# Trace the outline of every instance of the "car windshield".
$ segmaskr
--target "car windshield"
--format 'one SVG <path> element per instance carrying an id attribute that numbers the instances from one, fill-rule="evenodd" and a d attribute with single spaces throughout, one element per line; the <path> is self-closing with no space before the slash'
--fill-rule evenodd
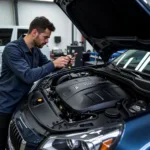
<path id="1" fill-rule="evenodd" d="M 137 71 L 143 73 L 145 73 L 150 75 L 150 52 L 139 50 L 128 50 L 127 52 L 123 54 L 113 61 L 116 65 L 117 66 L 124 69 L 128 69 L 133 71 Z"/>

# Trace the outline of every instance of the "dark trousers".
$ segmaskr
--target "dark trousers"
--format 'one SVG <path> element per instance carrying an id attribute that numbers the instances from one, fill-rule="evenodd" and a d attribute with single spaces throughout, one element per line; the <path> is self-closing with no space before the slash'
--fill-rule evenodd
<path id="1" fill-rule="evenodd" d="M 10 114 L 8 114 L 0 113 L 0 150 L 5 150 L 7 145 L 7 143 L 8 129 L 9 123 L 12 115 Z"/>

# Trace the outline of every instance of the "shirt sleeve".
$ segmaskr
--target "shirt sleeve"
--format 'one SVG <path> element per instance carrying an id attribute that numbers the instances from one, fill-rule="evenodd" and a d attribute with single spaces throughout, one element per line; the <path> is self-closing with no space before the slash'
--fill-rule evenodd
<path id="1" fill-rule="evenodd" d="M 35 68 L 30 68 L 30 67 L 27 62 L 22 55 L 22 53 L 17 46 L 13 45 L 8 45 L 10 46 L 5 47 L 5 49 L 3 53 L 3 59 L 4 61 L 15 75 L 23 81 L 28 84 L 32 84 L 34 82 L 47 75 L 54 70 L 54 64 L 51 62 L 49 62 L 39 67 Z"/>
<path id="2" fill-rule="evenodd" d="M 39 66 L 41 66 L 49 62 L 50 62 L 52 61 L 47 59 L 49 58 L 45 57 L 47 56 L 43 54 L 40 49 L 38 49 L 39 55 Z"/>

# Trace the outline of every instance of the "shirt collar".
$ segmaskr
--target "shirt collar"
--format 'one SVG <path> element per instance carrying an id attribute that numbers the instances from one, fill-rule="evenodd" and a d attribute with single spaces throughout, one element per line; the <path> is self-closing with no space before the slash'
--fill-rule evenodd
<path id="1" fill-rule="evenodd" d="M 20 36 L 18 40 L 19 40 L 20 45 L 23 51 L 29 53 L 30 52 L 31 54 L 31 52 L 24 40 L 24 35 Z M 34 48 L 33 47 L 33 49 L 34 49 Z"/>

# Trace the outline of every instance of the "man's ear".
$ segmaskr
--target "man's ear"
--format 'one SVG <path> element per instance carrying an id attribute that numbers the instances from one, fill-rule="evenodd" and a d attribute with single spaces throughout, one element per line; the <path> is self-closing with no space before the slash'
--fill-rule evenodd
<path id="1" fill-rule="evenodd" d="M 33 37 L 37 37 L 38 33 L 37 29 L 33 29 L 32 32 L 31 32 Z"/>

